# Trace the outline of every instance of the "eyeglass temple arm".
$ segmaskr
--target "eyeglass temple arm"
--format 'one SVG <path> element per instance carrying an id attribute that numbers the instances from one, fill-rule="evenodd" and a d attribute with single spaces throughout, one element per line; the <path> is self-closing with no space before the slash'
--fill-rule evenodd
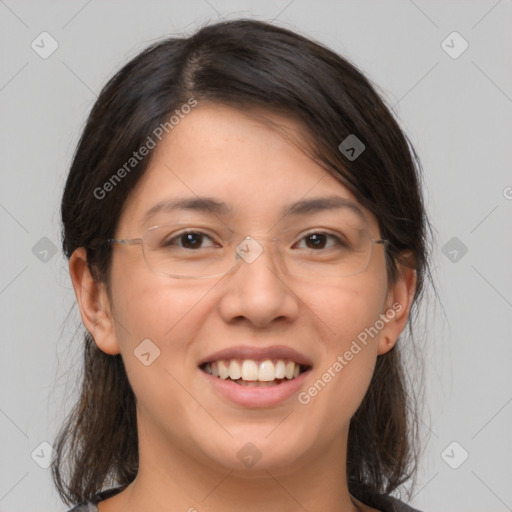
<path id="1" fill-rule="evenodd" d="M 138 238 L 140 239 L 108 239 L 108 242 L 113 244 L 113 243 L 129 245 L 137 245 L 142 243 L 142 239 Z"/>

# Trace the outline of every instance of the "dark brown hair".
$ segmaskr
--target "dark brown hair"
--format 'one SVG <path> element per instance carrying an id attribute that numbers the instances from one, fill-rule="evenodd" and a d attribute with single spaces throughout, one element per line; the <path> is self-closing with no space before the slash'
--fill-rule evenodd
<path id="1" fill-rule="evenodd" d="M 408 253 L 418 276 L 413 315 L 428 275 L 428 227 L 420 187 L 420 165 L 412 146 L 368 79 L 351 63 L 323 46 L 289 30 L 258 21 L 241 19 L 204 26 L 189 38 L 169 38 L 151 46 L 125 65 L 104 87 L 91 112 L 76 151 L 62 197 L 63 249 L 68 259 L 77 248 L 86 247 L 88 262 L 96 279 L 108 284 L 111 255 L 110 244 L 96 243 L 113 237 L 124 203 L 149 164 L 149 154 L 100 198 L 97 192 L 132 156 L 176 110 L 193 98 L 200 104 L 207 101 L 291 116 L 298 120 L 309 138 L 312 156 L 354 193 L 358 200 L 377 217 L 382 237 L 391 241 L 387 251 L 389 279 L 393 280 L 402 255 Z M 55 442 L 56 457 L 52 466 L 53 479 L 65 503 L 86 501 L 109 484 L 126 485 L 135 478 L 138 468 L 138 450 L 135 399 L 120 355 L 111 356 L 100 351 L 89 333 L 84 333 L 84 361 L 81 394 Z M 414 474 L 418 455 L 416 403 L 407 384 L 399 343 L 389 353 L 379 356 L 369 390 L 350 424 L 347 463 L 348 484 L 351 491 L 392 492 Z M 351 133 L 365 144 L 365 151 L 352 162 L 337 147 Z"/>

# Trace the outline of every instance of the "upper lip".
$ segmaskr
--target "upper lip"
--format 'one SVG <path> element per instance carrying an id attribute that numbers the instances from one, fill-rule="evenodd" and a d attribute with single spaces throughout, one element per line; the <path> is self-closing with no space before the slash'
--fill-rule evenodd
<path id="1" fill-rule="evenodd" d="M 310 359 L 293 348 L 280 345 L 275 346 L 265 347 L 237 346 L 218 351 L 207 356 L 199 362 L 199 366 L 206 363 L 214 361 L 236 359 L 243 360 L 248 359 L 260 362 L 269 359 L 275 359 L 290 360 L 305 366 L 313 365 Z"/>

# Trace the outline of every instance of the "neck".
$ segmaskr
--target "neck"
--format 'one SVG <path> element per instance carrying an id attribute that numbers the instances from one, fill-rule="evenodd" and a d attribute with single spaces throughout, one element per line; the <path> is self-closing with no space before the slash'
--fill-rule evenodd
<path id="1" fill-rule="evenodd" d="M 247 512 L 290 512 L 320 510 L 332 512 L 354 512 L 361 510 L 359 502 L 350 497 L 346 480 L 346 456 L 347 432 L 335 443 L 326 443 L 323 452 L 305 456 L 279 466 L 266 467 L 263 458 L 252 468 L 243 470 L 220 465 L 198 452 L 197 448 L 186 445 L 187 441 L 170 443 L 162 434 L 145 425 L 139 432 L 139 470 L 136 478 L 123 492 L 99 505 L 100 512 L 108 512 L 120 510 L 127 512 L 170 512 L 178 510 L 190 512 L 215 512 L 229 510 L 243 510 Z"/>

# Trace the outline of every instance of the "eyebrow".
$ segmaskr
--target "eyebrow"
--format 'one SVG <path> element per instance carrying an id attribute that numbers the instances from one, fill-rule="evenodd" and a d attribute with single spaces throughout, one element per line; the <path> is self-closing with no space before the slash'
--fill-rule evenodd
<path id="1" fill-rule="evenodd" d="M 188 210 L 226 216 L 233 215 L 233 209 L 225 203 L 216 199 L 209 197 L 190 197 L 188 198 L 179 198 L 161 201 L 148 210 L 145 214 L 143 219 L 143 223 L 148 221 L 156 214 L 162 212 L 171 212 L 177 210 Z M 354 202 L 338 196 L 328 196 L 324 197 L 306 199 L 284 206 L 281 213 L 284 217 L 288 215 L 297 216 L 316 213 L 320 211 L 336 209 L 349 209 L 363 220 L 367 220 L 361 208 Z"/>
<path id="2" fill-rule="evenodd" d="M 151 218 L 158 213 L 163 212 L 171 212 L 177 210 L 189 210 L 201 212 L 210 213 L 217 215 L 228 215 L 232 214 L 232 209 L 226 204 L 213 198 L 205 197 L 191 197 L 189 198 L 180 198 L 161 201 L 148 210 L 145 214 L 143 219 L 143 223 L 147 222 Z"/>

